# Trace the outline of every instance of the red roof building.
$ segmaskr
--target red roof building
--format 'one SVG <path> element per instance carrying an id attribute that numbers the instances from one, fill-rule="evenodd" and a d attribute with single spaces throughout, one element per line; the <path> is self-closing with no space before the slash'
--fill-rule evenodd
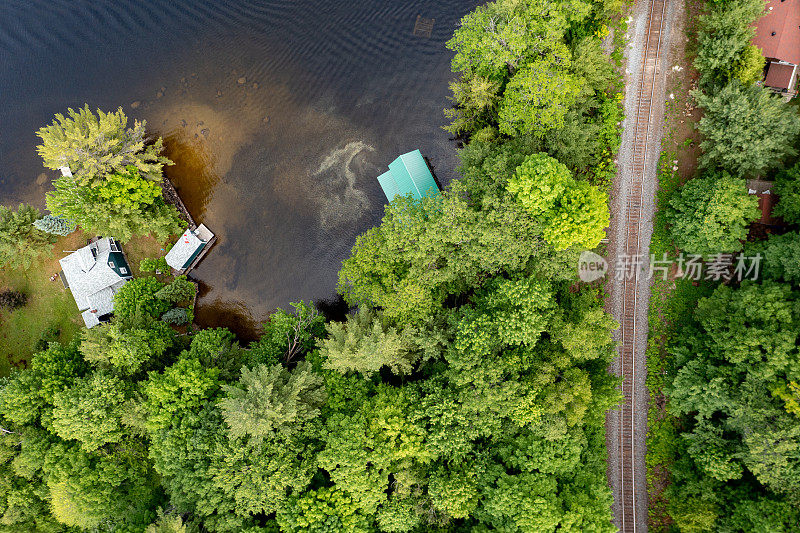
<path id="1" fill-rule="evenodd" d="M 760 48 L 768 63 L 764 85 L 780 92 L 795 94 L 797 85 L 798 67 L 800 63 L 800 0 L 767 0 L 766 14 L 756 23 L 756 35 L 752 43 Z"/>

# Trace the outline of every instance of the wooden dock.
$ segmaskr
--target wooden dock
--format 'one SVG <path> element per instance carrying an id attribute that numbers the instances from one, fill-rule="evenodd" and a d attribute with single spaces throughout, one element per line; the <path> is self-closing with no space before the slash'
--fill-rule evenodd
<path id="1" fill-rule="evenodd" d="M 164 175 L 161 184 L 163 197 L 166 202 L 176 207 L 181 217 L 187 224 L 187 228 L 193 231 L 198 227 L 194 220 L 171 181 Z M 187 274 L 200 263 L 200 262 L 217 241 L 217 237 L 215 234 L 207 243 L 202 250 L 189 266 L 184 269 L 178 270 L 172 269 L 174 275 L 180 275 Z"/>

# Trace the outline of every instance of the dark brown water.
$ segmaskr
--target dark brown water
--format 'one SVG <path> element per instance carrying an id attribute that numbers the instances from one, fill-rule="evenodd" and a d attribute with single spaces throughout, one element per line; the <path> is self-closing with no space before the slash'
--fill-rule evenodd
<path id="1" fill-rule="evenodd" d="M 399 153 L 418 148 L 429 158 L 441 183 L 451 180 L 456 162 L 453 144 L 442 129 L 451 54 L 443 47 L 461 17 L 480 2 L 464 0 L 433 0 L 161 1 L 2 0 L 0 7 L 0 202 L 8 205 L 23 201 L 42 206 L 53 174 L 43 168 L 35 150 L 35 130 L 52 120 L 53 113 L 84 104 L 109 110 L 121 106 L 130 117 L 147 120 L 150 132 L 165 137 L 168 154 L 177 164 L 167 170 L 194 217 L 220 235 L 219 243 L 192 275 L 205 284 L 198 320 L 205 325 L 227 325 L 246 335 L 274 308 L 301 299 L 332 299 L 340 263 L 348 255 L 357 235 L 380 221 L 385 199 L 375 178 Z M 430 39 L 412 35 L 417 15 L 436 20 Z"/>

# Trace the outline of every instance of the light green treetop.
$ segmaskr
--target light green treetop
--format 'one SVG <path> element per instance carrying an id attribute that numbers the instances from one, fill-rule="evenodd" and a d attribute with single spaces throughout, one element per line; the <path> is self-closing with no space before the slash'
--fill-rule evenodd
<path id="1" fill-rule="evenodd" d="M 138 169 L 145 178 L 157 182 L 161 180 L 161 172 L 164 165 L 173 164 L 168 158 L 159 155 L 163 147 L 161 137 L 150 145 L 146 145 L 145 122 L 136 120 L 132 129 L 127 127 L 128 119 L 120 107 L 116 112 L 105 113 L 99 109 L 95 115 L 87 105 L 77 110 L 69 108 L 67 116 L 56 114 L 54 122 L 39 129 L 37 134 L 42 140 L 42 145 L 36 147 L 46 167 L 55 170 L 66 166 L 70 168 L 76 183 L 86 185 L 103 179 L 110 173 L 123 172 L 131 165 Z"/>

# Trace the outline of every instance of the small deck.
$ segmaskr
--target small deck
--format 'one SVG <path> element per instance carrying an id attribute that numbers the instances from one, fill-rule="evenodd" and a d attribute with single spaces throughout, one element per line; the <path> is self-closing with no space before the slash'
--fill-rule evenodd
<path id="1" fill-rule="evenodd" d="M 430 38 L 432 35 L 435 19 L 431 19 L 425 18 L 420 15 L 418 15 L 414 26 L 413 35 L 417 37 Z"/>

